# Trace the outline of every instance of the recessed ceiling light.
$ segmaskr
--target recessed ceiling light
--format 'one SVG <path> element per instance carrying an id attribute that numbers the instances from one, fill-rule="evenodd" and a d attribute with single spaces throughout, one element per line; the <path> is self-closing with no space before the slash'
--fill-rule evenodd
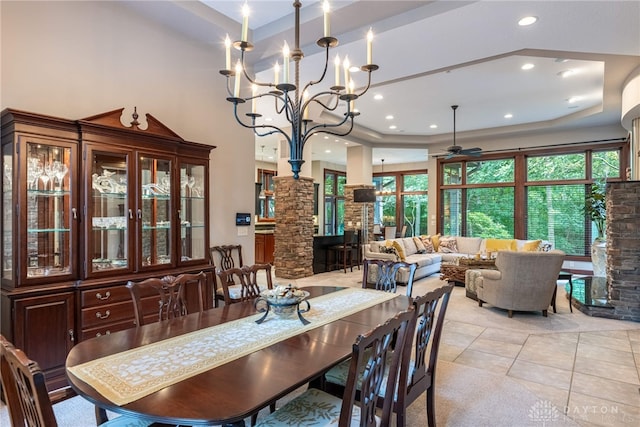
<path id="1" fill-rule="evenodd" d="M 347 141 L 344 142 L 345 145 L 349 145 L 349 142 Z"/>
<path id="2" fill-rule="evenodd" d="M 383 95 L 379 94 L 376 94 L 374 97 L 375 100 L 381 100 L 383 99 Z"/>
<path id="3" fill-rule="evenodd" d="M 398 127 L 395 125 L 390 125 L 389 128 L 390 129 L 394 130 L 395 129 Z"/>
<path id="4" fill-rule="evenodd" d="M 326 136 L 325 134 L 324 139 L 329 139 L 329 136 Z"/>
<path id="5" fill-rule="evenodd" d="M 574 103 L 580 100 L 582 100 L 582 97 L 580 96 L 574 96 L 567 99 L 567 102 L 572 103 Z"/>
<path id="6" fill-rule="evenodd" d="M 570 70 L 565 70 L 558 73 L 556 74 L 559 76 L 563 78 L 565 78 L 573 75 L 576 74 L 576 70 L 572 69 L 568 69 Z"/>
<path id="7" fill-rule="evenodd" d="M 522 65 L 521 69 L 524 70 L 529 70 L 534 68 L 535 66 L 535 65 L 531 63 L 527 63 L 523 65 Z"/>
<path id="8" fill-rule="evenodd" d="M 340 142 L 340 140 L 339 139 L 335 139 L 334 142 Z"/>
<path id="9" fill-rule="evenodd" d="M 435 129 L 439 127 L 435 124 L 434 124 L 430 125 L 431 130 L 432 129 Z"/>
<path id="10" fill-rule="evenodd" d="M 387 115 L 385 118 L 388 120 L 393 120 L 394 118 L 394 116 L 392 115 Z"/>
<path id="11" fill-rule="evenodd" d="M 508 113 L 504 115 L 504 118 L 509 119 L 513 117 L 514 116 L 510 113 Z"/>
<path id="12" fill-rule="evenodd" d="M 331 150 L 327 149 L 326 151 L 325 149 L 325 153 L 331 153 Z"/>
<path id="13" fill-rule="evenodd" d="M 528 16 L 523 18 L 518 21 L 518 25 L 523 26 L 528 26 L 534 24 L 536 21 L 537 23 L 538 18 L 534 16 Z"/>

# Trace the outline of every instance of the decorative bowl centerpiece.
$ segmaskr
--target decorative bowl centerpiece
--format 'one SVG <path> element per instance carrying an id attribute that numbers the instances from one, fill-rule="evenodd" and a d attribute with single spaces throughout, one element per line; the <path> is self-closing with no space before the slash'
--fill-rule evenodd
<path id="1" fill-rule="evenodd" d="M 296 288 L 290 284 L 288 285 L 279 285 L 272 289 L 265 290 L 261 292 L 260 297 L 256 298 L 255 305 L 256 309 L 265 314 L 255 322 L 259 324 L 265 320 L 269 312 L 272 311 L 279 317 L 286 318 L 296 314 L 301 322 L 306 325 L 310 322 L 303 318 L 301 314 L 310 311 L 310 303 L 305 299 L 309 296 L 309 292 Z M 306 309 L 301 309 L 299 304 L 306 303 Z"/>

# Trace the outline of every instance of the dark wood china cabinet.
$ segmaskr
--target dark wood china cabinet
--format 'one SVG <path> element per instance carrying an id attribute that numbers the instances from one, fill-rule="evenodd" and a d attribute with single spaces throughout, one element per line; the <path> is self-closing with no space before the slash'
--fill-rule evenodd
<path id="1" fill-rule="evenodd" d="M 126 281 L 204 271 L 209 275 L 206 304 L 213 307 L 212 271 L 209 260 L 209 156 L 213 146 L 185 141 L 151 115 L 146 114 L 146 127 L 140 124 L 135 110 L 128 126 L 122 124 L 124 108 L 80 120 L 68 120 L 10 109 L 2 111 L 2 259 L 1 328 L 4 335 L 38 362 L 45 371 L 49 390 L 65 386 L 64 367 L 66 355 L 75 342 L 135 326 L 131 298 L 125 286 Z M 157 300 L 150 296 L 145 302 L 146 312 L 157 311 Z M 195 294 L 187 299 L 195 301 Z"/>

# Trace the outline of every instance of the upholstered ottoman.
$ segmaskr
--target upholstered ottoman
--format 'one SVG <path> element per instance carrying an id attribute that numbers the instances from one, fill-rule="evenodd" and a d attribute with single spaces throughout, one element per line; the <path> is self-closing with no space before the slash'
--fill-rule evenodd
<path id="1" fill-rule="evenodd" d="M 469 269 L 465 271 L 465 288 L 466 296 L 474 300 L 477 300 L 477 296 L 476 291 L 478 284 L 478 282 L 482 280 L 481 272 L 479 270 Z"/>

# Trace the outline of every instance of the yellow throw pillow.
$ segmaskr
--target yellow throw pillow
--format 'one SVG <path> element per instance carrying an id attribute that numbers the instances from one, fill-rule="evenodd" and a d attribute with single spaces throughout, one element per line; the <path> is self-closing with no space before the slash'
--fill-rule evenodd
<path id="1" fill-rule="evenodd" d="M 438 252 L 439 246 L 440 233 L 431 236 L 431 242 L 433 243 L 434 251 L 437 252 Z"/>
<path id="2" fill-rule="evenodd" d="M 541 243 L 543 241 L 539 240 L 534 240 L 532 241 L 528 241 L 524 243 L 521 249 L 521 251 L 538 251 Z"/>
<path id="3" fill-rule="evenodd" d="M 398 242 L 394 240 L 389 240 L 385 243 L 387 247 L 394 247 L 396 250 L 399 256 L 401 261 L 405 261 L 406 259 L 405 251 L 403 245 Z"/>
<path id="4" fill-rule="evenodd" d="M 502 250 L 516 251 L 516 243 L 515 239 L 486 239 L 486 252 L 494 252 Z"/>

